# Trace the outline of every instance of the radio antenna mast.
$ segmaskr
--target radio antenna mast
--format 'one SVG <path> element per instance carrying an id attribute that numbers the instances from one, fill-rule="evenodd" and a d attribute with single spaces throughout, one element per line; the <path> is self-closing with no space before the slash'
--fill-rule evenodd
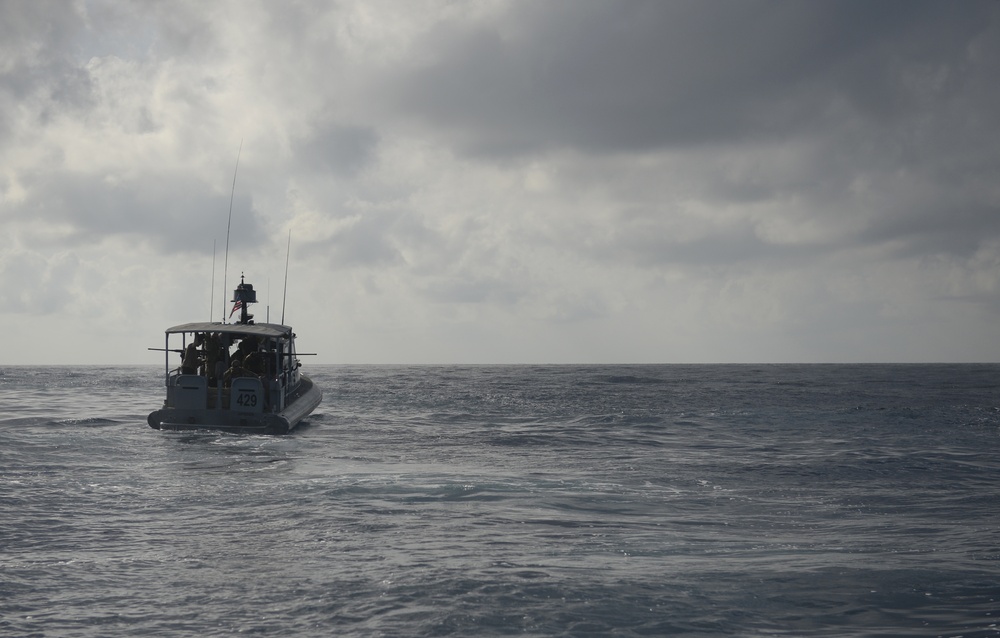
<path id="1" fill-rule="evenodd" d="M 291 228 L 289 231 L 286 252 L 286 263 L 283 294 L 282 307 L 281 324 L 284 325 L 285 307 L 285 302 L 287 294 L 288 267 L 290 251 Z"/>
<path id="2" fill-rule="evenodd" d="M 242 148 L 243 139 L 241 138 L 234 174 L 229 212 L 229 217 L 227 226 L 226 247 L 224 267 L 224 282 L 223 287 L 224 291 L 223 298 L 223 308 L 222 310 L 223 324 L 226 320 L 225 312 L 226 308 L 225 293 L 226 288 L 228 267 L 228 256 L 230 232 L 231 226 L 232 212 L 238 166 Z"/>
<path id="3" fill-rule="evenodd" d="M 215 276 L 216 256 L 216 239 L 213 238 L 213 251 L 212 274 L 210 296 L 210 309 L 209 322 L 211 322 L 211 308 L 214 307 L 214 280 Z"/>

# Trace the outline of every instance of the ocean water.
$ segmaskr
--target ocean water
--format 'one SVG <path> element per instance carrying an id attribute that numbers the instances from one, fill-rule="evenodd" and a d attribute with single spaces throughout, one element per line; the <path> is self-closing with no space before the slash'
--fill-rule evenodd
<path id="1" fill-rule="evenodd" d="M 305 368 L 324 390 L 324 402 L 301 429 L 286 437 L 154 431 L 144 417 L 162 402 L 161 367 L 0 367 L 0 636 L 199 636 L 239 634 L 298 636 L 1000 636 L 1000 365 L 665 365 L 661 366 L 317 366 Z"/>

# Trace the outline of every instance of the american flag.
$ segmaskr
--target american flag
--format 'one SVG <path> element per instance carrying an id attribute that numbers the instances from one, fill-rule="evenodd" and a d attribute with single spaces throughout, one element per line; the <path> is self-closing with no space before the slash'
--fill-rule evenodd
<path id="1" fill-rule="evenodd" d="M 233 313 L 234 313 L 242 307 L 242 300 L 237 300 L 232 309 L 230 314 L 230 318 L 232 317 Z"/>

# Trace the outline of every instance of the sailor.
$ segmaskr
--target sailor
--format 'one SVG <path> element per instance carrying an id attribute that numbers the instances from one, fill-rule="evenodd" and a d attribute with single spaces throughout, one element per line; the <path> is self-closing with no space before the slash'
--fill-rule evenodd
<path id="1" fill-rule="evenodd" d="M 253 351 L 247 355 L 244 361 L 244 368 L 255 375 L 264 375 L 264 361 L 259 351 Z"/>
<path id="2" fill-rule="evenodd" d="M 226 369 L 224 361 L 225 355 L 225 349 L 219 347 L 217 359 L 214 366 L 214 376 L 210 381 L 210 385 L 213 387 L 217 387 L 219 381 L 223 376 Z"/>
<path id="3" fill-rule="evenodd" d="M 230 387 L 233 379 L 239 378 L 252 377 L 256 376 L 245 369 L 242 364 L 239 358 L 234 357 L 230 368 L 223 374 L 223 381 L 224 387 Z"/>
<path id="4" fill-rule="evenodd" d="M 203 362 L 198 348 L 200 339 L 197 339 L 189 344 L 183 353 L 181 369 L 181 374 L 193 375 L 197 374 L 198 368 Z"/>
<path id="5" fill-rule="evenodd" d="M 248 336 L 243 339 L 238 346 L 238 350 L 245 362 L 247 356 L 253 352 L 257 351 L 259 347 L 257 338 L 253 336 Z"/>
<path id="6" fill-rule="evenodd" d="M 220 339 L 218 335 L 214 333 L 210 333 L 206 335 L 205 346 L 205 369 L 208 380 L 209 387 L 215 387 L 218 379 L 224 371 L 219 369 L 219 364 L 224 355 L 222 351 Z"/>

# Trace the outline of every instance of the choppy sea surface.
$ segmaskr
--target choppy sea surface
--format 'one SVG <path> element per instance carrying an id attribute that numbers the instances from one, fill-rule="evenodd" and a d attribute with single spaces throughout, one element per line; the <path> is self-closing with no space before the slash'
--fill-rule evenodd
<path id="1" fill-rule="evenodd" d="M 1000 625 L 1000 365 L 728 365 L 566 366 L 316 366 L 304 368 L 324 390 L 324 402 L 297 432 L 284 437 L 154 431 L 144 417 L 163 402 L 161 367 L 0 367 L 0 636 L 194 636 L 244 634 L 299 636 L 998 636 Z"/>

